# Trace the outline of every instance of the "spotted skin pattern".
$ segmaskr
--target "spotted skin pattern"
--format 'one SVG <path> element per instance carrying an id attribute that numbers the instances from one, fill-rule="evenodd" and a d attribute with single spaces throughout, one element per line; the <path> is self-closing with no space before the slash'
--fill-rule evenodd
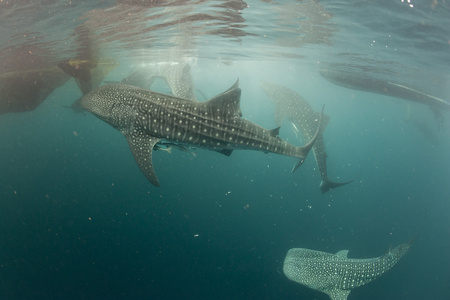
<path id="1" fill-rule="evenodd" d="M 316 133 L 306 146 L 296 147 L 281 139 L 277 136 L 278 130 L 267 130 L 241 117 L 240 100 L 241 91 L 236 84 L 225 92 L 205 102 L 199 102 L 159 93 L 129 85 L 121 84 L 113 84 L 105 85 L 90 93 L 81 99 L 82 107 L 123 133 L 140 168 L 150 182 L 159 187 L 159 183 L 153 168 L 151 160 L 153 147 L 158 143 L 168 142 L 209 149 L 228 155 L 235 149 L 259 150 L 299 158 L 298 167 L 303 162 L 320 133 L 320 118 L 317 122 Z"/>
<path id="2" fill-rule="evenodd" d="M 345 300 L 352 289 L 366 284 L 374 280 L 393 267 L 407 252 L 411 246 L 411 242 L 400 245 L 394 249 L 379 257 L 367 259 L 349 259 L 347 256 L 348 250 L 342 250 L 334 254 L 301 248 L 294 248 L 289 250 L 286 256 L 283 267 L 283 271 L 287 278 L 318 291 L 328 294 L 332 300 Z"/>
<path id="3" fill-rule="evenodd" d="M 283 118 L 286 118 L 293 123 L 306 139 L 310 139 L 315 133 L 317 119 L 320 117 L 320 113 L 315 112 L 306 100 L 294 91 L 284 86 L 267 82 L 262 82 L 261 87 L 264 91 L 275 104 L 276 106 L 275 119 L 278 126 L 281 126 Z M 343 182 L 334 182 L 328 178 L 326 158 L 327 160 L 327 156 L 324 139 L 322 133 L 318 137 L 316 142 L 313 147 L 313 151 L 322 180 L 320 187 L 322 194 L 334 188 L 347 184 L 354 180 Z M 329 121 L 329 117 L 325 115 L 322 128 L 324 130 Z"/>
<path id="4" fill-rule="evenodd" d="M 171 90 L 173 95 L 185 99 L 189 99 L 195 101 L 197 101 L 194 91 L 194 86 L 192 76 L 190 70 L 190 65 L 187 63 L 180 63 L 176 64 L 171 64 L 163 68 L 161 72 L 163 77 L 166 81 Z"/>

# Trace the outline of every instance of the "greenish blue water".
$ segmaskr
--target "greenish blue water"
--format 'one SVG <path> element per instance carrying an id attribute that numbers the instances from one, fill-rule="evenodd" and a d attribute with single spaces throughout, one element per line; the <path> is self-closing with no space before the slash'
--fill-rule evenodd
<path id="1" fill-rule="evenodd" d="M 433 113 L 424 105 L 391 97 L 343 88 L 327 81 L 316 72 L 323 64 L 340 66 L 386 80 L 408 83 L 416 89 L 449 100 L 448 4 L 438 1 L 437 8 L 422 0 L 410 7 L 404 2 L 349 2 L 320 1 L 321 8 L 329 14 L 322 25 L 315 16 L 293 18 L 308 10 L 303 7 L 298 13 L 292 8 L 276 15 L 283 5 L 249 0 L 241 15 L 246 21 L 229 18 L 227 26 L 211 25 L 209 35 L 196 37 L 197 56 L 191 69 L 196 87 L 209 98 L 227 89 L 239 77 L 242 90 L 241 106 L 243 117 L 266 128 L 275 128 L 273 104 L 258 86 L 259 82 L 266 80 L 286 85 L 299 93 L 318 111 L 324 103 L 331 120 L 324 133 L 330 178 L 344 181 L 355 178 L 354 182 L 322 195 L 318 188 L 321 180 L 312 154 L 295 174 L 289 173 L 296 160 L 292 158 L 252 151 L 235 151 L 230 157 L 204 150 L 196 150 L 196 157 L 182 151 L 154 152 L 152 160 L 162 187 L 153 187 L 140 172 L 121 133 L 87 113 L 75 113 L 68 107 L 82 95 L 72 79 L 56 90 L 34 111 L 0 114 L 0 299 L 328 299 L 325 295 L 289 281 L 281 271 L 287 249 L 300 247 L 335 253 L 343 249 L 350 250 L 349 257 L 360 258 L 380 256 L 392 247 L 409 240 L 422 228 L 409 253 L 391 270 L 370 284 L 353 290 L 348 299 L 448 299 L 450 295 L 449 219 L 450 203 L 450 122 L 448 110 L 443 112 L 444 124 L 439 130 Z M 119 81 L 146 57 L 137 51 L 148 52 L 151 64 L 165 44 L 160 38 L 174 33 L 165 27 L 156 33 L 155 52 L 149 44 L 130 46 L 127 41 L 98 36 L 105 44 L 105 51 L 121 63 L 105 80 Z M 43 33 L 53 22 L 73 28 L 80 21 L 78 17 L 94 8 L 101 9 L 113 6 L 115 2 L 76 6 L 63 12 L 64 1 L 39 4 L 43 11 L 54 12 L 43 27 Z M 13 55 L 4 49 L 18 46 L 7 32 L 22 31 L 2 20 L 3 60 Z M 408 113 L 426 121 L 435 137 L 430 140 L 407 120 Z M 286 121 L 279 135 L 297 145 L 301 144 Z M 0 3 L 4 20 L 14 20 L 29 7 L 8 12 Z M 248 34 L 226 36 L 223 31 L 211 33 L 213 28 L 239 28 Z M 198 11 L 228 11 L 223 7 L 198 3 Z M 307 24 L 298 25 L 305 17 L 321 28 L 308 35 Z M 213 1 L 232 10 L 242 1 Z M 168 8 L 146 9 L 149 17 Z M 159 81 L 154 88 L 167 93 L 167 87 Z M 298 44 L 284 41 L 301 40 L 300 36 L 309 37 Z M 102 30 L 119 23 L 100 25 Z M 305 3 L 292 1 L 293 8 Z M 288 52 L 303 58 L 287 57 Z"/>

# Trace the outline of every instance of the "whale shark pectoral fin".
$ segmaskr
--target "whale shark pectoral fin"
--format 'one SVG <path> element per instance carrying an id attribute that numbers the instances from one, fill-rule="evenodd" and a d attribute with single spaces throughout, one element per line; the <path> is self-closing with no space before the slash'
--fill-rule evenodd
<path id="1" fill-rule="evenodd" d="M 335 289 L 332 290 L 327 292 L 326 293 L 330 296 L 331 300 L 346 300 L 351 291 L 352 290 L 344 290 L 335 288 Z"/>
<path id="2" fill-rule="evenodd" d="M 134 131 L 130 133 L 123 133 L 127 140 L 132 153 L 139 167 L 145 176 L 152 184 L 156 186 L 160 186 L 160 185 L 153 167 L 152 164 L 152 151 L 154 147 L 161 139 L 159 138 L 149 136 L 139 131 Z"/>

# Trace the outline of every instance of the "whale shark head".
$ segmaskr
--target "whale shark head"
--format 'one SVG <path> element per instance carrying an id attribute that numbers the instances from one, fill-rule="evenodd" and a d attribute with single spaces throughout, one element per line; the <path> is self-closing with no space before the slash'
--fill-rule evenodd
<path id="1" fill-rule="evenodd" d="M 113 108 L 115 103 L 114 99 L 114 95 L 110 95 L 110 90 L 106 89 L 104 85 L 94 92 L 89 93 L 80 99 L 81 108 L 82 107 L 104 121 L 109 121 L 111 117 Z"/>

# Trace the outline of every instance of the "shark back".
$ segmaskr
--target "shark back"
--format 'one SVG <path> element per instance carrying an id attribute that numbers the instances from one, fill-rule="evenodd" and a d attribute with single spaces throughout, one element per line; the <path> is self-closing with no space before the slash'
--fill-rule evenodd
<path id="1" fill-rule="evenodd" d="M 283 267 L 283 272 L 289 279 L 318 291 L 328 294 L 332 300 L 345 300 L 352 289 L 366 284 L 374 280 L 393 267 L 403 256 L 409 249 L 410 243 L 400 245 L 391 251 L 380 257 L 365 259 L 349 259 L 347 256 L 349 250 L 342 250 L 334 254 L 302 248 L 294 248 L 289 250 L 286 256 Z"/>

